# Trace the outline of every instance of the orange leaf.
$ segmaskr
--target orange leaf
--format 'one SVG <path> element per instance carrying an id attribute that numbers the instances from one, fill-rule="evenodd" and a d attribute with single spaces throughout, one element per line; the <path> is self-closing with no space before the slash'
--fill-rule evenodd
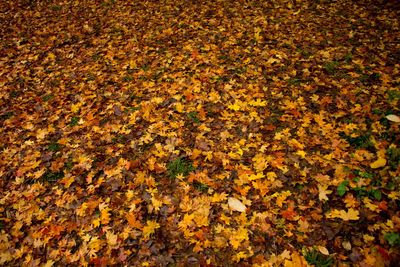
<path id="1" fill-rule="evenodd" d="M 127 213 L 125 217 L 127 220 L 129 225 L 134 228 L 141 229 L 142 229 L 143 226 L 141 225 L 140 221 L 138 221 L 133 213 Z"/>

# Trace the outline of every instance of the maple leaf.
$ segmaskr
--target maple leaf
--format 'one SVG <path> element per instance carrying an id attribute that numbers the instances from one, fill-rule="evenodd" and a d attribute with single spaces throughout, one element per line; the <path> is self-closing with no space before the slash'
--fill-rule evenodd
<path id="1" fill-rule="evenodd" d="M 110 221 L 111 220 L 109 212 L 111 211 L 111 208 L 108 207 L 108 204 L 104 203 L 100 203 L 99 205 L 100 215 L 101 222 L 103 225 L 107 225 Z"/>
<path id="2" fill-rule="evenodd" d="M 117 235 L 110 231 L 107 231 L 106 234 L 107 242 L 109 246 L 113 248 L 117 247 L 118 241 L 118 235 Z"/>
<path id="3" fill-rule="evenodd" d="M 294 220 L 296 215 L 297 215 L 296 211 L 294 210 L 294 206 L 292 205 L 290 205 L 286 210 L 282 211 L 281 212 L 282 217 L 288 220 Z"/>
<path id="4" fill-rule="evenodd" d="M 236 102 L 233 104 L 228 105 L 228 108 L 235 111 L 239 111 L 241 108 L 241 106 Z"/>
<path id="5" fill-rule="evenodd" d="M 338 210 L 336 209 L 332 210 L 326 214 L 326 217 L 329 218 L 339 218 L 344 220 L 345 221 L 354 220 L 358 220 L 359 218 L 359 213 L 357 210 L 350 208 L 347 212 L 344 210 Z"/>
<path id="6" fill-rule="evenodd" d="M 244 241 L 249 239 L 248 232 L 245 228 L 241 227 L 237 230 L 232 230 L 229 240 L 230 243 L 234 249 L 238 249 L 239 247 L 243 242 Z"/>
<path id="7" fill-rule="evenodd" d="M 327 195 L 332 193 L 332 190 L 327 190 L 328 186 L 328 185 L 323 184 L 325 185 L 318 184 L 318 188 L 319 194 L 318 196 L 320 201 L 326 201 L 330 199 L 327 196 Z"/>
<path id="8" fill-rule="evenodd" d="M 147 239 L 149 238 L 151 234 L 155 233 L 155 230 L 159 228 L 160 228 L 160 224 L 155 221 L 151 220 L 148 220 L 145 226 L 144 226 L 142 230 L 143 232 L 143 236 L 146 240 Z"/>

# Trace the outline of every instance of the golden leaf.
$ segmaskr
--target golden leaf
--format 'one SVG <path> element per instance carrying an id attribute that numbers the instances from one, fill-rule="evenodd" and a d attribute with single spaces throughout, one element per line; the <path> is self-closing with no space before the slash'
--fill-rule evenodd
<path id="1" fill-rule="evenodd" d="M 339 210 L 335 209 L 326 214 L 326 217 L 329 218 L 339 218 L 344 220 L 345 221 L 354 220 L 358 220 L 359 218 L 359 213 L 358 211 L 351 208 L 346 212 L 345 210 Z"/>
<path id="2" fill-rule="evenodd" d="M 228 108 L 235 111 L 239 111 L 241 107 L 236 103 L 234 104 L 232 104 L 228 106 Z"/>
<path id="3" fill-rule="evenodd" d="M 382 158 L 378 158 L 377 160 L 370 164 L 370 167 L 374 169 L 384 167 L 386 164 L 386 159 Z"/>
<path id="4" fill-rule="evenodd" d="M 146 240 L 151 234 L 155 233 L 155 230 L 159 228 L 160 228 L 160 224 L 155 221 L 149 220 L 147 221 L 147 225 L 143 227 L 143 236 Z"/>

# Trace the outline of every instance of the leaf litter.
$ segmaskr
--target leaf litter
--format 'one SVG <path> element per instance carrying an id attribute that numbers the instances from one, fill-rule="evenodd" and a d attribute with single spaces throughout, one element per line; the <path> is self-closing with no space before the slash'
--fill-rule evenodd
<path id="1" fill-rule="evenodd" d="M 400 7 L 397 1 L 205 1 L 19 1 L 1 2 L 0 45 L 0 140 L 0 266 L 110 266 L 327 266 L 344 265 L 367 266 L 392 266 L 399 260 L 400 232 L 399 206 L 400 202 L 399 91 L 399 29 Z"/>

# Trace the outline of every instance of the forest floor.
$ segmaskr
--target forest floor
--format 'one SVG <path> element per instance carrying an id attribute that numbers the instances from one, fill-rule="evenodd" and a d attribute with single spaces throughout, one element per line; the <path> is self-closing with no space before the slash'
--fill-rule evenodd
<path id="1" fill-rule="evenodd" d="M 228 0 L 206 1 L 99 1 L 36 1 L 21 0 L 0 2 L 0 266 L 200 266 L 395 266 L 400 259 L 400 51 L 400 3 L 396 1 L 260 1 Z"/>

